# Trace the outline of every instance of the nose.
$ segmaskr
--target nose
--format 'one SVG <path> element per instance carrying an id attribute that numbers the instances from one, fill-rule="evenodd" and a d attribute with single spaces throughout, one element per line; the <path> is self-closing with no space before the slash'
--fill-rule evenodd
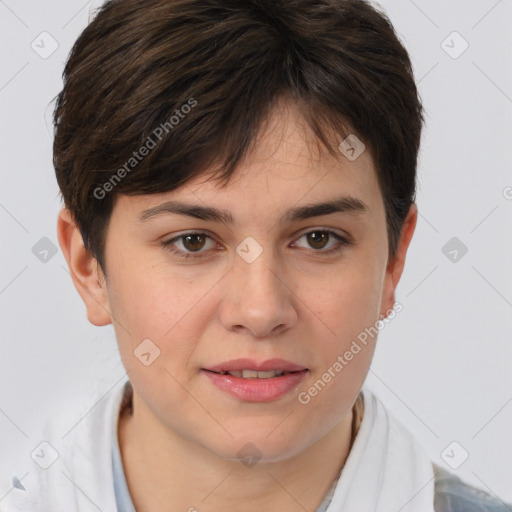
<path id="1" fill-rule="evenodd" d="M 249 334 L 256 338 L 262 338 L 275 336 L 295 325 L 298 317 L 293 298 L 294 294 L 283 273 L 275 263 L 269 251 L 264 251 L 252 264 L 237 255 L 225 283 L 225 293 L 222 301 L 220 314 L 221 322 L 228 331 Z"/>

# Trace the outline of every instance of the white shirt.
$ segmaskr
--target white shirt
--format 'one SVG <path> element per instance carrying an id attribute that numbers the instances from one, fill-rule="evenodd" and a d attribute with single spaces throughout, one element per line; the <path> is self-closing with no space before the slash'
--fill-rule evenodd
<path id="1" fill-rule="evenodd" d="M 40 460 L 25 457 L 14 472 L 2 476 L 2 487 L 11 489 L 0 502 L 0 512 L 99 512 L 134 512 L 124 476 L 117 437 L 118 418 L 127 379 L 116 385 L 106 396 L 99 396 L 96 405 L 89 411 L 85 410 L 85 404 L 77 405 L 74 410 L 47 424 L 43 432 L 48 445 L 40 445 Z M 342 511 L 362 512 L 399 510 L 403 512 L 433 512 L 434 475 L 431 462 L 411 434 L 393 417 L 389 414 L 375 395 L 363 386 L 364 416 L 355 440 L 339 479 L 334 482 L 317 512 L 336 512 Z M 50 463 L 56 450 L 58 457 L 45 469 L 37 463 Z M 17 478 L 20 482 L 13 486 L 13 478 Z M 69 426 L 74 424 L 80 420 L 68 433 Z"/>

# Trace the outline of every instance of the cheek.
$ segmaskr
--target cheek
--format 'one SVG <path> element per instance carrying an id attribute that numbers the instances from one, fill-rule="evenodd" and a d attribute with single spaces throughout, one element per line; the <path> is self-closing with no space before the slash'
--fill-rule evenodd
<path id="1" fill-rule="evenodd" d="M 330 278 L 309 286 L 304 292 L 304 296 L 309 298 L 306 302 L 319 320 L 312 330 L 312 335 L 316 341 L 316 349 L 313 355 L 315 362 L 313 374 L 305 389 L 304 402 L 310 400 L 317 407 L 325 411 L 325 415 L 335 422 L 341 413 L 348 408 L 357 395 L 367 375 L 374 353 L 378 331 L 376 327 L 379 314 L 381 287 L 381 265 L 374 261 L 365 261 L 361 258 L 360 265 L 354 265 L 330 276 Z"/>
<path id="2" fill-rule="evenodd" d="M 342 269 L 339 273 L 332 273 L 324 279 L 311 281 L 301 294 L 305 302 L 319 320 L 319 328 L 323 328 L 334 342 L 328 346 L 339 349 L 368 326 L 373 324 L 378 317 L 382 288 L 381 280 L 377 266 L 371 263 L 355 267 Z"/>
<path id="3" fill-rule="evenodd" d="M 113 273 L 109 287 L 109 302 L 112 314 L 116 321 L 114 325 L 121 352 L 129 356 L 144 339 L 151 339 L 161 352 L 162 360 L 173 361 L 173 367 L 179 362 L 184 366 L 189 354 L 193 351 L 201 330 L 210 319 L 208 293 L 215 285 L 216 281 L 213 276 L 202 276 L 200 280 L 192 279 L 183 272 L 179 273 L 174 271 L 171 275 L 167 269 L 124 264 Z M 179 344 L 172 342 L 179 339 Z"/>
<path id="4" fill-rule="evenodd" d="M 378 331 L 375 329 L 380 301 L 379 288 L 376 284 L 376 276 L 369 272 L 353 272 L 329 281 L 323 292 L 319 287 L 309 289 L 309 304 L 320 320 L 312 330 L 312 335 L 316 341 L 316 349 L 313 356 L 315 362 L 311 377 L 300 390 L 299 401 L 302 406 L 320 411 L 326 426 L 333 426 L 348 409 L 355 399 L 365 380 L 374 354 Z"/>

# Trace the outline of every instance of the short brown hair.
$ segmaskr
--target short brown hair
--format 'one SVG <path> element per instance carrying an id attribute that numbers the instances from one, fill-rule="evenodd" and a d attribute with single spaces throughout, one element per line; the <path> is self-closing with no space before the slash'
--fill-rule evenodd
<path id="1" fill-rule="evenodd" d="M 55 113 L 54 167 L 62 196 L 83 236 L 84 244 L 104 270 L 105 231 L 118 194 L 136 195 L 170 191 L 199 175 L 215 163 L 220 165 L 220 177 L 225 184 L 253 143 L 258 130 L 278 100 L 286 96 L 294 101 L 319 142 L 332 154 L 342 157 L 337 145 L 352 132 L 371 150 L 386 211 L 389 256 L 393 258 L 406 214 L 415 199 L 417 158 L 423 122 L 423 110 L 414 80 L 410 59 L 386 15 L 362 0 L 107 0 L 73 45 L 63 73 L 64 86 L 57 98 Z M 134 152 L 145 146 L 149 151 L 135 163 Z"/>

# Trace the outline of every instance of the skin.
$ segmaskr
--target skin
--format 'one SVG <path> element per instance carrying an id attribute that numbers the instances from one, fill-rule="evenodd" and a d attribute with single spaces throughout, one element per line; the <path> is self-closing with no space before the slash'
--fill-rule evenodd
<path id="1" fill-rule="evenodd" d="M 352 407 L 369 370 L 377 338 L 370 338 L 366 346 L 306 406 L 298 402 L 297 393 L 308 390 L 363 331 L 393 308 L 395 291 L 403 270 L 406 253 L 417 222 L 417 208 L 413 204 L 405 221 L 395 259 L 389 261 L 384 206 L 370 152 L 366 150 L 353 162 L 341 155 L 337 159 L 318 149 L 313 136 L 293 104 L 283 104 L 275 109 L 253 148 L 225 189 L 206 174 L 171 192 L 132 197 L 118 195 L 106 236 L 106 279 L 94 258 L 84 249 L 82 238 L 65 207 L 58 217 L 59 242 L 92 324 L 100 326 L 114 324 L 121 357 L 134 389 L 134 415 L 121 415 L 117 431 L 129 490 L 138 511 L 171 510 L 225 511 L 228 507 L 249 512 L 265 510 L 315 510 L 343 466 L 350 449 Z M 245 402 L 218 390 L 199 370 L 241 356 L 261 361 L 277 357 L 305 366 L 310 370 L 297 389 L 276 400 L 263 403 Z M 171 199 L 229 210 L 236 221 L 232 226 L 175 214 L 165 214 L 142 223 L 136 220 L 142 211 Z M 333 213 L 290 223 L 279 220 L 288 209 L 345 195 L 361 199 L 368 207 L 366 214 Z M 211 237 L 185 245 L 184 238 L 175 241 L 174 248 L 191 253 L 197 247 L 205 257 L 180 258 L 160 244 L 193 229 Z M 147 337 L 160 348 L 160 357 L 146 367 L 133 354 L 134 349 Z M 255 261 L 249 264 L 236 253 L 236 247 L 249 235 L 264 249 Z M 236 454 L 247 442 L 256 446 L 262 458 L 251 468 L 241 463 Z M 342 247 L 334 237 L 315 243 L 304 234 L 330 230 L 354 242 Z M 340 250 L 329 255 L 324 252 L 337 246 Z"/>

